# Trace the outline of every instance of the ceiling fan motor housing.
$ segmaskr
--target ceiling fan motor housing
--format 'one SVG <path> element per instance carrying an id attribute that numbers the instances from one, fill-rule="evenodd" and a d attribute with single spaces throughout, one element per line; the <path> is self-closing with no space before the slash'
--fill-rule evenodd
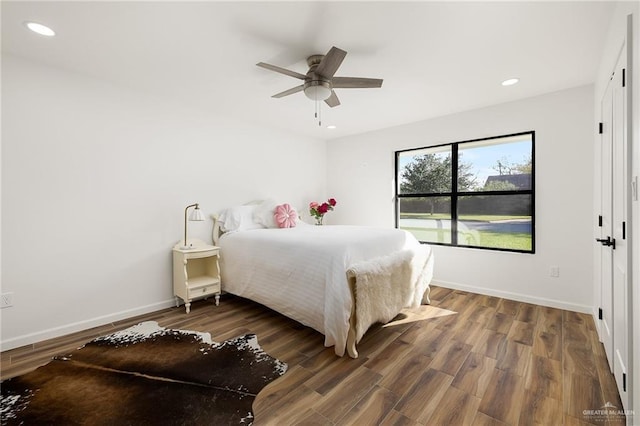
<path id="1" fill-rule="evenodd" d="M 330 80 L 315 73 L 317 67 L 325 56 L 320 54 L 316 55 L 312 55 L 307 58 L 307 63 L 309 67 L 309 71 L 307 72 L 304 87 L 304 94 L 310 99 L 316 101 L 323 101 L 329 98 L 332 89 Z"/>

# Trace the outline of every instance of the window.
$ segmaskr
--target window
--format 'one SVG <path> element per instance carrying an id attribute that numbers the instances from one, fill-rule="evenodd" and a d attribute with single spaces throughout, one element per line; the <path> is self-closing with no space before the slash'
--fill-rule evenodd
<path id="1" fill-rule="evenodd" d="M 535 253 L 534 222 L 534 150 L 535 131 L 517 134 L 400 151 L 396 151 L 396 227 L 410 231 L 419 241 L 436 244 Z"/>

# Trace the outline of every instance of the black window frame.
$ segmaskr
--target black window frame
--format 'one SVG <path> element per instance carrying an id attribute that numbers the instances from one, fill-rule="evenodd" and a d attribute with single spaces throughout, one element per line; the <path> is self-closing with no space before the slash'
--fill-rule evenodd
<path id="1" fill-rule="evenodd" d="M 394 198 L 395 208 L 395 227 L 399 229 L 400 213 L 400 200 L 406 198 L 425 198 L 450 197 L 451 219 L 451 243 L 419 241 L 426 244 L 497 251 L 535 254 L 536 250 L 535 225 L 535 213 L 536 209 L 535 194 L 535 172 L 536 168 L 535 151 L 535 130 L 516 133 L 440 144 L 400 150 L 395 151 L 395 194 Z M 480 246 L 463 244 L 458 244 L 458 198 L 463 197 L 488 196 L 494 195 L 529 195 L 531 200 L 531 250 L 527 250 Z M 458 156 L 459 146 L 464 144 L 503 138 L 522 136 L 523 135 L 531 135 L 531 158 L 532 164 L 530 189 L 479 191 L 458 191 Z M 450 192 L 430 193 L 400 194 L 399 158 L 402 153 L 427 149 L 444 147 L 451 146 L 451 160 L 452 176 Z"/>

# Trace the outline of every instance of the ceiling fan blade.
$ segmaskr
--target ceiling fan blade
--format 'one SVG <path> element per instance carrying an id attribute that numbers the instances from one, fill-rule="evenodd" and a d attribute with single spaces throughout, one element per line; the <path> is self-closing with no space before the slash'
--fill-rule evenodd
<path id="1" fill-rule="evenodd" d="M 332 78 L 335 73 L 340 66 L 345 57 L 347 52 L 338 48 L 334 46 L 330 50 L 324 57 L 318 65 L 315 71 L 318 74 L 328 79 Z"/>
<path id="2" fill-rule="evenodd" d="M 340 105 L 340 102 L 335 92 L 335 91 L 332 90 L 330 97 L 325 100 L 325 103 L 332 108 L 337 106 Z"/>
<path id="3" fill-rule="evenodd" d="M 301 91 L 304 89 L 304 85 L 300 85 L 295 87 L 279 93 L 272 96 L 274 98 L 279 98 L 293 94 Z"/>
<path id="4" fill-rule="evenodd" d="M 303 80 L 306 78 L 306 75 L 280 67 L 273 65 L 261 62 L 260 62 L 256 64 L 256 65 L 263 68 L 283 74 L 296 78 Z"/>
<path id="5" fill-rule="evenodd" d="M 344 77 L 333 77 L 331 83 L 333 88 L 378 88 L 382 86 L 383 80 L 381 79 L 366 78 Z"/>

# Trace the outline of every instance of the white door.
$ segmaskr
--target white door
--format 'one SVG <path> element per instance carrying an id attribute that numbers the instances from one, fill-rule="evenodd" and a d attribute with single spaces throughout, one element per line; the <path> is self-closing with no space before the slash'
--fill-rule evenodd
<path id="1" fill-rule="evenodd" d="M 600 158 L 601 162 L 601 197 L 600 242 L 606 242 L 612 235 L 612 105 L 612 81 L 610 81 L 601 103 L 602 107 L 602 130 Z M 613 251 L 610 246 L 602 245 L 600 250 L 601 266 L 601 304 L 600 308 L 601 326 L 601 336 L 611 371 L 613 371 L 613 290 L 612 286 L 613 274 L 612 270 L 613 260 Z"/>
<path id="2" fill-rule="evenodd" d="M 601 252 L 601 299 L 602 319 L 601 336 L 611 370 L 615 377 L 619 393 L 624 407 L 628 407 L 627 379 L 629 338 L 628 305 L 629 298 L 628 279 L 627 207 L 628 183 L 627 112 L 627 98 L 625 77 L 626 51 L 624 47 L 602 100 L 601 179 L 601 234 L 598 240 L 602 245 Z"/>
<path id="3" fill-rule="evenodd" d="M 613 252 L 613 326 L 614 350 L 613 371 L 624 407 L 628 407 L 627 376 L 628 360 L 629 316 L 628 303 L 629 299 L 628 278 L 628 244 L 626 228 L 627 220 L 627 178 L 628 174 L 627 135 L 627 115 L 625 77 L 625 57 L 624 54 L 616 67 L 612 82 L 612 145 L 613 165 L 612 182 L 613 186 L 612 201 L 612 228 L 615 245 Z"/>

